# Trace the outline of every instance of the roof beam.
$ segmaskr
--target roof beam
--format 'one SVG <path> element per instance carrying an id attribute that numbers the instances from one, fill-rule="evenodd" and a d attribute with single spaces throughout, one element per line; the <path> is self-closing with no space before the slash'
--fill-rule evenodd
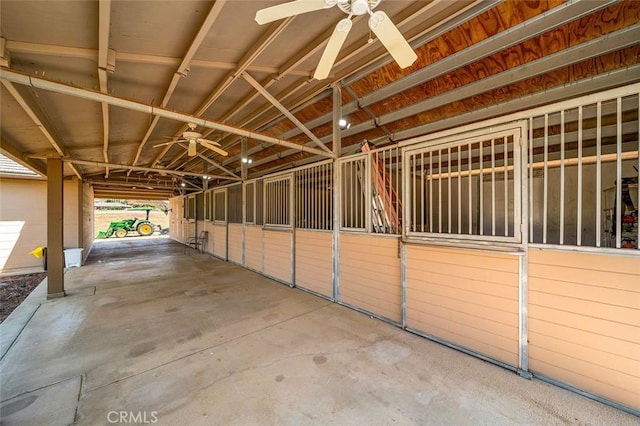
<path id="1" fill-rule="evenodd" d="M 199 116 L 203 115 L 209 108 L 254 61 L 258 56 L 264 52 L 267 48 L 288 26 L 294 18 L 290 17 L 280 22 L 272 24 L 269 29 L 251 49 L 245 55 L 240 61 L 237 68 L 226 76 L 209 95 L 204 102 L 192 115 Z M 165 155 L 170 147 L 165 147 L 156 157 L 152 163 L 158 162 Z M 187 126 L 182 126 L 175 136 L 180 136 L 186 130 Z"/>
<path id="2" fill-rule="evenodd" d="M 94 49 L 81 48 L 37 43 L 13 40 L 6 40 L 6 46 L 7 50 L 13 53 L 18 53 L 37 55 L 55 56 L 62 58 L 74 58 L 95 60 L 98 56 L 98 51 Z M 117 52 L 111 51 L 115 53 L 115 58 L 116 62 L 158 65 L 163 66 L 175 67 L 179 66 L 182 60 L 181 58 L 168 57 L 130 52 Z M 193 59 L 190 63 L 190 67 L 221 70 L 234 70 L 238 68 L 238 64 L 236 63 L 202 60 L 203 59 Z M 249 71 L 270 74 L 275 74 L 279 73 L 280 69 L 276 67 L 254 65 L 250 65 L 247 69 Z M 312 72 L 292 70 L 289 74 L 311 78 Z"/>
<path id="3" fill-rule="evenodd" d="M 33 110 L 11 82 L 3 79 L 2 83 L 12 96 L 42 133 L 56 151 L 61 155 L 65 155 L 64 149 L 60 143 L 58 143 L 51 133 Z M 71 169 L 78 178 L 82 180 L 82 176 L 74 166 L 70 165 Z"/>
<path id="4" fill-rule="evenodd" d="M 160 192 L 155 190 L 142 190 L 120 189 L 111 189 L 96 187 L 94 187 L 94 194 L 95 198 L 105 198 L 128 199 L 166 200 L 174 195 L 174 191 L 164 191 Z"/>
<path id="5" fill-rule="evenodd" d="M 498 87 L 559 66 L 563 66 L 618 49 L 633 43 L 637 30 L 635 25 L 629 29 L 620 30 L 603 38 L 581 44 L 549 56 L 462 87 L 446 94 L 434 97 L 400 110 L 358 124 L 343 133 L 344 136 L 354 135 L 397 120 L 485 91 L 492 87 Z M 541 34 L 566 23 L 573 14 L 584 16 L 608 5 L 598 2 L 577 2 L 573 1 L 566 4 L 560 9 L 553 9 L 543 14 L 548 19 L 541 21 L 539 15 L 508 30 L 508 38 L 504 32 L 428 66 L 406 77 L 369 94 L 359 101 L 349 103 L 343 107 L 345 115 L 390 96 L 387 87 L 404 80 L 407 85 L 422 83 L 423 80 L 412 78 L 414 74 L 421 74 L 428 81 L 451 70 L 474 62 L 484 57 L 487 53 L 506 48 L 519 43 L 537 34 Z M 330 122 L 332 113 L 327 113 L 307 124 L 310 128 Z M 281 134 L 282 138 L 290 138 L 300 133 L 297 128 Z M 270 156 L 271 161 L 294 153 L 285 150 L 280 157 Z M 396 86 L 394 90 L 399 92 L 409 87 Z M 238 161 L 235 156 L 226 161 Z M 323 141 L 329 140 L 326 136 Z"/>
<path id="6" fill-rule="evenodd" d="M 34 172 L 46 178 L 46 167 L 34 163 L 28 158 L 17 148 L 4 137 L 0 138 L 0 152 L 7 157 L 29 169 Z"/>
<path id="7" fill-rule="evenodd" d="M 196 153 L 197 158 L 198 157 L 217 168 L 227 173 L 232 177 L 229 178 L 242 179 L 238 175 L 231 170 L 227 168 L 215 161 L 207 157 L 200 153 Z M 186 150 L 188 149 L 187 145 L 180 143 L 177 144 Z"/>
<path id="8" fill-rule="evenodd" d="M 569 22 L 611 5 L 616 0 L 610 0 L 606 2 L 588 2 L 573 0 L 566 3 L 528 20 L 494 36 L 484 40 L 439 61 L 431 64 L 405 77 L 387 85 L 362 97 L 358 102 L 352 102 L 343 106 L 345 116 L 364 106 L 368 106 L 429 80 L 434 79 L 451 71 L 473 63 L 489 55 L 516 45 L 524 41 L 563 25 Z M 331 121 L 331 113 L 329 112 L 307 124 L 311 128 L 325 124 Z M 280 135 L 282 138 L 289 139 L 301 133 L 298 129 L 292 129 Z M 344 84 L 350 84 L 358 79 L 350 78 Z"/>
<path id="9" fill-rule="evenodd" d="M 98 44 L 98 72 L 100 91 L 104 93 L 108 93 L 108 79 L 107 75 L 108 67 L 110 25 L 111 5 L 111 0 L 99 0 L 99 7 Z M 109 141 L 109 106 L 106 102 L 101 102 L 103 133 L 103 159 L 107 164 L 109 161 L 108 155 Z M 108 166 L 105 170 L 105 176 L 108 177 L 109 171 Z"/>
<path id="10" fill-rule="evenodd" d="M 213 175 L 207 174 L 187 172 L 182 171 L 158 168 L 124 165 L 126 164 L 109 163 L 75 159 L 67 157 L 62 157 L 63 161 L 68 163 L 98 167 L 106 167 L 129 170 L 148 172 L 153 172 L 161 174 L 181 176 L 211 177 L 215 179 L 234 179 L 228 176 Z M 45 160 L 49 157 L 30 155 L 27 157 Z"/>
<path id="11" fill-rule="evenodd" d="M 99 102 L 106 102 L 112 105 L 153 115 L 154 114 L 170 119 L 187 123 L 194 123 L 201 126 L 239 135 L 277 145 L 285 146 L 307 152 L 324 156 L 331 157 L 332 155 L 318 149 L 254 132 L 187 114 L 127 99 L 64 83 L 61 83 L 32 74 L 24 73 L 6 69 L 0 69 L 0 78 L 4 84 L 11 82 L 68 95 Z"/>
<path id="12" fill-rule="evenodd" d="M 242 73 L 243 78 L 274 106 L 286 116 L 290 120 L 318 146 L 322 149 L 332 154 L 332 152 L 326 145 L 307 128 L 285 107 L 252 77 L 246 72 Z"/>
<path id="13" fill-rule="evenodd" d="M 214 23 L 219 16 L 221 11 L 227 0 L 217 0 L 211 8 L 205 20 L 198 31 L 186 53 L 173 76 L 160 105 L 165 108 L 170 100 L 180 80 L 187 74 L 189 66 L 195 54 Z M 136 165 L 140 157 L 143 148 L 149 139 L 160 118 L 159 116 L 154 116 L 152 121 L 145 135 L 139 145 L 137 151 L 131 165 Z"/>
<path id="14" fill-rule="evenodd" d="M 416 48 L 434 39 L 461 24 L 475 17 L 498 4 L 504 0 L 488 0 L 484 1 L 477 1 L 463 9 L 451 14 L 445 19 L 418 34 L 409 40 L 412 47 Z M 381 53 L 363 65 L 359 65 L 345 74 L 358 73 L 347 80 L 351 82 L 356 81 L 366 73 L 370 73 L 392 61 L 386 51 L 381 49 Z M 416 19 L 420 19 L 421 15 L 425 13 L 434 13 L 434 7 L 446 6 L 451 3 L 443 2 L 430 2 L 419 10 L 405 17 L 398 24 L 399 28 Z M 292 102 L 294 111 L 309 100 L 321 94 L 326 88 L 325 84 L 320 83 L 315 85 L 310 92 Z M 313 128 L 329 122 L 331 118 L 332 112 L 306 123 L 306 127 Z M 292 96 L 303 87 L 307 86 L 307 80 L 301 84 L 295 85 L 284 91 L 284 95 L 280 97 L 282 101 Z M 263 107 L 250 117 L 243 121 L 242 126 L 246 126 L 270 110 L 268 107 Z M 343 115 L 347 115 L 359 109 L 357 103 L 353 102 L 343 106 Z M 273 116 L 262 121 L 256 128 L 263 127 L 279 117 Z M 287 133 L 293 136 L 301 134 L 300 129 L 294 128 Z M 238 160 L 238 155 L 223 161 L 225 165 Z M 337 64 L 343 63 L 350 56 L 349 52 L 338 60 Z M 248 153 L 252 154 L 259 152 L 259 148 L 254 147 Z M 336 77 L 332 84 L 340 80 L 344 77 Z M 365 38 L 360 43 L 368 46 Z M 333 27 L 327 31 L 332 32 Z M 234 145 L 235 141 L 229 145 Z"/>

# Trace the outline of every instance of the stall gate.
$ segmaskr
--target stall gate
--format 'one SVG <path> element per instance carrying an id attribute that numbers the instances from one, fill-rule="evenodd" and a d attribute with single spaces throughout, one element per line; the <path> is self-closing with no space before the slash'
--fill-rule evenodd
<path id="1" fill-rule="evenodd" d="M 374 314 L 398 324 L 401 322 L 401 298 L 402 294 L 401 281 L 401 268 L 399 238 L 392 236 L 381 236 L 361 235 L 350 233 L 341 233 L 340 238 L 339 261 L 339 275 L 338 300 L 343 303 Z"/>
<path id="2" fill-rule="evenodd" d="M 295 285 L 311 291 L 320 295 L 333 299 L 333 233 L 329 231 L 315 231 L 295 230 Z"/>

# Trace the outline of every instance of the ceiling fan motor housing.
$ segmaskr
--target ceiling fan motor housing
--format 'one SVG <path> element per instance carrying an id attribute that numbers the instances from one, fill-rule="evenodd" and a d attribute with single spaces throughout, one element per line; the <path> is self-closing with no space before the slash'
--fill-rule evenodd
<path id="1" fill-rule="evenodd" d="M 380 2 L 380 0 L 352 0 L 350 1 L 342 2 L 338 1 L 337 6 L 344 12 L 348 14 L 358 15 L 362 15 L 374 9 Z"/>
<path id="2" fill-rule="evenodd" d="M 191 139 L 197 139 L 201 137 L 201 134 L 197 132 L 191 131 L 184 131 L 182 135 L 184 139 L 190 140 Z"/>

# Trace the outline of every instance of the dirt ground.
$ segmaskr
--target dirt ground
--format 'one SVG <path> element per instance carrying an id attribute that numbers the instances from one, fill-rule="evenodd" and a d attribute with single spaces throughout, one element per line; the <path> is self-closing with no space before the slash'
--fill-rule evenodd
<path id="1" fill-rule="evenodd" d="M 46 278 L 47 272 L 38 273 L 0 277 L 0 323 L 2 323 L 25 298 L 29 295 L 32 290 Z"/>
<path id="2" fill-rule="evenodd" d="M 136 217 L 139 219 L 144 219 L 147 214 L 143 211 L 139 211 L 129 212 L 121 210 L 95 210 L 95 216 L 94 237 L 101 231 L 106 231 L 112 221 L 116 221 L 130 219 Z M 156 225 L 160 225 L 163 229 L 169 227 L 169 217 L 161 211 L 151 211 L 150 213 L 149 220 Z M 131 237 L 138 234 L 130 233 Z"/>

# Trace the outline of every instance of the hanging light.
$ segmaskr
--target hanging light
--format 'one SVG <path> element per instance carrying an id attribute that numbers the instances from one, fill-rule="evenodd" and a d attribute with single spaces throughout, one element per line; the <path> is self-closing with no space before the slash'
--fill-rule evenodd
<path id="1" fill-rule="evenodd" d="M 351 123 L 350 123 L 344 118 L 340 118 L 338 122 L 338 125 L 341 130 L 345 130 L 350 128 L 351 127 Z"/>
<path id="2" fill-rule="evenodd" d="M 244 157 L 241 159 L 242 163 L 249 164 L 253 163 L 252 162 L 252 159 L 248 158 L 244 158 Z"/>

